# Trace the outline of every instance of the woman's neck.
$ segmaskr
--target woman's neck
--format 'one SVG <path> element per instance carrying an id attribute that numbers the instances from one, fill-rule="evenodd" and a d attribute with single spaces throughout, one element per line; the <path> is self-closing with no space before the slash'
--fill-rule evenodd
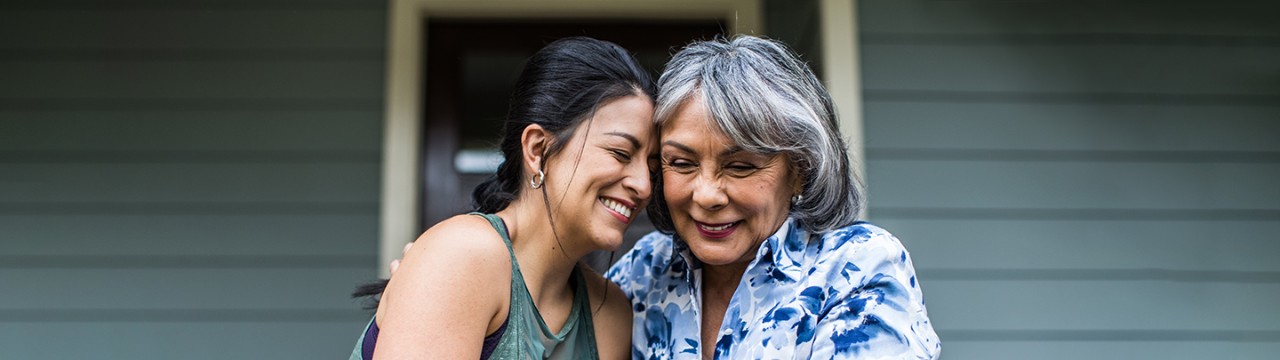
<path id="1" fill-rule="evenodd" d="M 574 245 L 581 243 L 573 234 L 558 234 L 553 230 L 547 210 L 540 201 L 527 201 L 527 199 L 518 199 L 505 209 L 497 213 L 507 225 L 513 249 L 519 261 L 522 275 L 533 299 L 537 302 L 546 296 L 564 295 L 568 290 L 569 280 L 572 271 L 578 262 L 587 252 Z"/>
<path id="2" fill-rule="evenodd" d="M 703 264 L 702 271 L 703 287 L 702 285 L 701 323 L 700 335 L 702 342 L 703 359 L 713 358 L 714 348 L 726 311 L 749 262 L 740 262 L 723 265 L 711 265 Z"/>
<path id="3" fill-rule="evenodd" d="M 736 290 L 747 267 L 751 261 L 742 261 L 729 264 L 721 265 L 713 265 L 703 264 L 702 268 L 703 290 L 703 296 L 709 300 L 721 300 L 727 304 Z"/>

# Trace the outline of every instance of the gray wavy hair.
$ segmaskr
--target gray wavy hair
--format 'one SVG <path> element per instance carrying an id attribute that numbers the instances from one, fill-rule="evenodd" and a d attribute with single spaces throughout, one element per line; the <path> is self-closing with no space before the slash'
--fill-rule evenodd
<path id="1" fill-rule="evenodd" d="M 786 155 L 803 180 L 802 199 L 791 204 L 790 215 L 809 231 L 822 233 L 855 223 L 863 200 L 849 166 L 846 146 L 840 134 L 833 103 L 827 91 L 805 63 L 781 42 L 739 34 L 731 39 L 720 38 L 692 43 L 675 54 L 664 70 L 659 80 L 654 120 L 660 125 L 673 118 L 680 105 L 694 96 L 701 96 L 707 109 L 722 132 L 738 146 L 749 152 Z M 667 232 L 674 231 L 664 200 L 651 202 L 650 216 L 657 228 Z M 662 194 L 659 187 L 654 193 Z"/>

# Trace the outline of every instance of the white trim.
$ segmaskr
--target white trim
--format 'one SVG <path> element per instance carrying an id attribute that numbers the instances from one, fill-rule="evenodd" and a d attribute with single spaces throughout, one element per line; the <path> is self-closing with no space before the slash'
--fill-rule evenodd
<path id="1" fill-rule="evenodd" d="M 839 115 L 841 131 L 846 138 L 849 151 L 851 167 L 856 177 L 866 183 L 865 168 L 865 145 L 863 139 L 863 124 L 861 102 L 861 88 L 858 55 L 858 41 L 856 21 L 856 0 L 821 0 L 820 5 L 823 69 L 826 85 Z M 865 218 L 867 214 L 867 207 L 864 202 L 859 218 Z"/>
<path id="2" fill-rule="evenodd" d="M 422 39 L 421 22 L 418 6 L 408 1 L 394 0 L 389 5 L 387 65 L 383 151 L 382 180 L 379 223 L 379 272 L 382 278 L 389 276 L 387 263 L 400 257 L 397 246 L 401 247 L 416 238 L 418 209 L 421 130 L 421 105 L 418 99 L 422 86 L 420 73 L 421 53 L 419 45 Z"/>
<path id="3" fill-rule="evenodd" d="M 389 12 L 386 92 L 382 182 L 379 227 L 379 271 L 382 277 L 388 276 L 387 263 L 401 256 L 402 245 L 417 238 L 418 227 L 420 190 L 418 185 L 420 177 L 421 119 L 423 112 L 420 102 L 423 82 L 421 65 L 423 52 L 424 24 L 431 17 L 470 18 L 569 18 L 654 19 L 727 19 L 730 33 L 763 34 L 762 0 L 469 0 L 390 0 Z"/>

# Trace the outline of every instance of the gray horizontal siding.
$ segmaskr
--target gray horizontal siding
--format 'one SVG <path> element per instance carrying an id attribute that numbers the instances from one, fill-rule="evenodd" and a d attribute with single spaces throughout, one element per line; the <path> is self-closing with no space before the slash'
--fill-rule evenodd
<path id="1" fill-rule="evenodd" d="M 318 111 L 314 110 L 266 111 L 224 109 L 220 111 L 167 111 L 141 110 L 109 112 L 64 110 L 58 111 L 16 111 L 0 112 L 0 155 L 9 152 L 75 152 L 150 151 L 156 153 L 191 152 L 224 152 L 239 153 L 251 151 L 342 152 L 373 154 L 376 162 L 381 150 L 381 120 L 377 111 Z M 22 160 L 22 156 L 10 156 L 9 161 Z"/>
<path id="2" fill-rule="evenodd" d="M 325 9 L 325 2 L 296 2 L 282 6 L 263 2 L 249 6 L 237 6 L 231 2 L 158 1 L 144 5 L 132 6 L 127 2 L 98 1 L 102 8 L 47 4 L 44 8 L 34 6 L 0 11 L 0 42 L 8 49 L 72 49 L 79 51 L 109 50 L 122 52 L 135 49 L 221 49 L 233 53 L 249 53 L 245 50 L 261 50 L 266 53 L 296 50 L 319 49 L 372 50 L 381 49 L 385 42 L 385 2 L 349 1 L 358 8 Z"/>
<path id="3" fill-rule="evenodd" d="M 946 270 L 975 270 L 1000 269 L 1015 274 L 1031 270 L 1076 269 L 1083 278 L 1099 271 L 1132 272 L 1163 270 L 1172 278 L 1180 272 L 1205 272 L 1209 274 L 1234 274 L 1253 273 L 1270 276 L 1280 273 L 1280 263 L 1270 257 L 1253 254 L 1280 254 L 1280 241 L 1275 241 L 1275 234 L 1280 234 L 1280 221 L 1200 220 L 1050 220 L 996 219 L 992 220 L 908 219 L 888 218 L 876 215 L 877 224 L 893 230 L 907 245 L 919 269 L 932 275 L 947 276 Z M 1233 281 L 1229 276 L 1220 276 L 1220 280 Z"/>
<path id="4" fill-rule="evenodd" d="M 1161 2 L 1158 7 L 1147 1 L 1124 0 L 1090 4 L 1067 1 L 920 1 L 859 0 L 859 25 L 863 35 L 890 33 L 955 34 L 998 34 L 1003 35 L 1038 34 L 1153 34 L 1157 36 L 1184 35 L 1253 37 L 1273 36 L 1280 27 L 1273 17 L 1280 5 L 1272 2 L 1248 0 L 1227 0 L 1211 2 L 1182 0 Z"/>
<path id="5" fill-rule="evenodd" d="M 991 44 L 918 44 L 906 41 L 892 44 L 869 43 L 863 45 L 863 67 L 879 69 L 866 72 L 862 79 L 867 90 L 1000 91 L 1059 93 L 1179 94 L 1280 95 L 1280 90 L 1262 74 L 1275 70 L 1274 64 L 1280 63 L 1280 46 L 1196 46 L 1119 44 L 1115 45 L 1031 44 L 1002 42 Z"/>
<path id="6" fill-rule="evenodd" d="M 219 62 L 215 61 L 153 62 L 7 62 L 0 70 L 0 77 L 29 86 L 0 88 L 0 97 L 19 99 L 27 98 L 52 99 L 119 99 L 142 98 L 150 99 L 225 98 L 297 99 L 320 98 L 377 98 L 381 92 L 381 62 L 375 58 L 365 61 L 341 61 Z"/>
<path id="7" fill-rule="evenodd" d="M 74 266 L 83 256 L 154 256 L 163 259 L 176 256 L 358 256 L 371 257 L 376 255 L 376 247 L 354 239 L 364 239 L 377 231 L 377 217 L 373 205 L 361 214 L 247 214 L 233 210 L 225 214 L 184 214 L 124 215 L 116 213 L 92 214 L 10 214 L 0 217 L 0 246 L 0 259 L 39 255 L 41 263 L 55 261 L 44 257 L 63 256 Z"/>
<path id="8" fill-rule="evenodd" d="M 934 299 L 928 302 L 931 318 L 936 324 L 954 328 L 962 325 L 964 330 L 1110 330 L 1277 331 L 1275 324 L 1280 317 L 1276 312 L 1253 312 L 1240 309 L 1260 309 L 1271 305 L 1280 294 L 1280 282 L 1256 283 L 1178 282 L 1151 280 L 1071 280 L 1049 281 L 999 280 L 929 280 L 922 277 L 925 288 Z M 1268 341 L 1280 341 L 1279 336 Z M 948 301 L 936 301 L 943 297 Z"/>
<path id="9" fill-rule="evenodd" d="M 0 308 L 0 349 L 16 358 L 225 358 L 232 353 L 264 358 L 323 359 L 347 354 L 369 314 L 347 296 L 355 286 L 376 276 L 377 189 L 379 184 L 386 20 L 386 1 L 97 1 L 7 2 L 0 6 L 0 164 Z"/>
<path id="10" fill-rule="evenodd" d="M 323 321 L 259 322 L 251 319 L 235 321 L 217 321 L 225 314 L 216 314 L 210 321 L 151 321 L 107 322 L 101 321 L 67 322 L 42 321 L 36 322 L 0 322 L 0 346 L 11 354 L 31 354 L 30 358 L 65 359 L 176 359 L 211 360 L 242 356 L 281 359 L 311 359 L 334 358 L 350 353 L 355 337 L 351 330 L 353 322 L 361 325 L 368 319 L 356 319 L 352 317 L 332 317 L 338 320 Z M 249 313 L 268 319 L 270 315 Z M 58 341 L 56 346 L 51 346 L 51 341 Z"/>
<path id="11" fill-rule="evenodd" d="M 911 252 L 948 359 L 1165 358 L 1271 358 L 1280 347 L 1280 331 L 1270 305 L 1280 296 L 1280 243 L 1275 236 L 1280 225 L 1280 113 L 1280 83 L 1273 81 L 1280 58 L 1280 24 L 1273 20 L 1278 4 L 1259 2 L 1112 2 L 1097 4 L 1063 1 L 1007 2 L 979 1 L 952 2 L 863 0 L 859 4 L 870 217 L 899 236 Z"/>
<path id="12" fill-rule="evenodd" d="M 5 269 L 0 276 L 8 291 L 22 296 L 7 296 L 0 301 L 0 308 L 11 313 L 21 310 L 174 310 L 201 309 L 358 310 L 354 301 L 342 295 L 350 292 L 355 284 L 368 280 L 367 265 L 372 257 L 364 256 L 364 263 L 348 261 L 344 264 L 323 264 L 310 268 L 275 268 L 263 261 L 263 267 L 241 266 L 225 268 L 113 268 L 104 266 L 94 269 L 85 269 L 76 267 L 52 268 Z"/>
<path id="13" fill-rule="evenodd" d="M 868 101 L 866 117 L 876 119 L 894 119 L 893 122 L 867 122 L 866 127 L 866 144 L 872 154 L 879 149 L 936 149 L 1111 151 L 1160 152 L 1280 152 L 1280 101 L 1274 106 L 1244 106 L 1222 105 L 1198 106 L 1165 106 L 1084 103 L 1054 104 L 1006 102 L 949 102 L 918 98 L 912 102 Z"/>
<path id="14" fill-rule="evenodd" d="M 1031 333 L 1030 339 L 1023 341 L 994 341 L 986 339 L 1018 337 L 1029 332 L 940 332 L 940 336 L 967 340 L 950 342 L 945 347 L 946 358 L 978 359 L 982 358 L 1005 359 L 1027 359 L 1062 360 L 1086 358 L 1107 359 L 1152 359 L 1189 360 L 1221 357 L 1223 353 L 1239 359 L 1270 359 L 1280 348 L 1274 342 L 1239 342 L 1215 340 L 1196 341 L 1187 339 L 1206 338 L 1203 334 L 1192 332 L 1179 332 L 1168 334 L 1170 339 L 1150 339 L 1151 331 L 1111 332 L 1090 331 L 1078 332 L 1053 332 Z M 1265 334 L 1274 338 L 1273 332 Z"/>
<path id="15" fill-rule="evenodd" d="M 122 203 L 145 202 L 331 202 L 376 201 L 379 164 L 375 162 L 348 164 L 308 163 L 298 164 L 281 162 L 228 164 L 220 163 L 89 163 L 6 164 L 0 174 L 6 180 L 0 181 L 0 203 L 44 202 L 54 204 L 61 202 L 117 202 Z"/>
<path id="16" fill-rule="evenodd" d="M 868 181 L 874 189 L 869 198 L 878 206 L 891 207 L 1105 209 L 1205 209 L 1280 210 L 1280 185 L 1280 163 L 1173 163 L 1138 161 L 1124 162 L 1077 160 L 1061 161 L 1028 159 L 1016 161 L 959 159 L 954 160 L 881 160 L 870 158 L 868 169 Z"/>

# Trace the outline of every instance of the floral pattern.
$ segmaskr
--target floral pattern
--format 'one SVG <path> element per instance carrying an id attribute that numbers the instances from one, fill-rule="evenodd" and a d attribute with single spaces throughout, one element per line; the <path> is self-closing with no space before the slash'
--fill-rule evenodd
<path id="1" fill-rule="evenodd" d="M 898 239 L 886 231 L 868 223 L 859 223 L 823 234 L 809 234 L 790 218 L 779 231 L 763 242 L 732 297 L 718 333 L 714 357 L 718 359 L 832 358 L 904 358 L 937 359 L 942 346 L 929 320 L 910 257 Z M 634 359 L 701 359 L 700 264 L 682 240 L 656 232 L 646 235 L 605 274 L 620 286 L 632 302 L 634 312 L 632 355 Z"/>

